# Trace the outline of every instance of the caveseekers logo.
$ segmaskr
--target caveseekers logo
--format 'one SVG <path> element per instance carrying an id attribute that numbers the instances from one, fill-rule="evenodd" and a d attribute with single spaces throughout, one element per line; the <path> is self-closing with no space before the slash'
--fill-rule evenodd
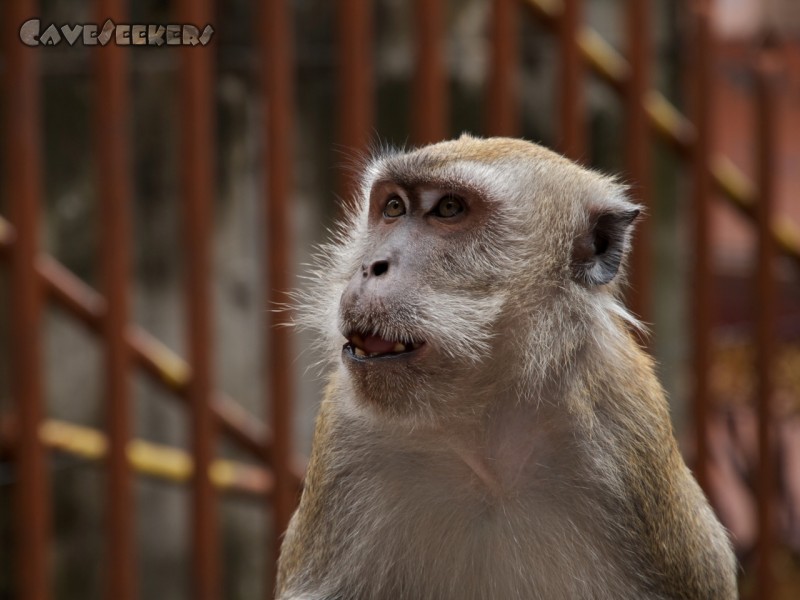
<path id="1" fill-rule="evenodd" d="M 198 27 L 188 24 L 181 25 L 175 24 L 115 24 L 110 18 L 100 27 L 96 24 L 65 24 L 58 27 L 54 24 L 50 24 L 42 31 L 41 19 L 36 18 L 23 22 L 19 33 L 21 41 L 28 46 L 53 46 L 63 43 L 73 46 L 77 43 L 88 46 L 105 45 L 112 41 L 117 45 L 151 46 L 176 45 L 189 46 L 208 45 L 214 32 L 212 25 L 206 25 L 201 31 Z"/>

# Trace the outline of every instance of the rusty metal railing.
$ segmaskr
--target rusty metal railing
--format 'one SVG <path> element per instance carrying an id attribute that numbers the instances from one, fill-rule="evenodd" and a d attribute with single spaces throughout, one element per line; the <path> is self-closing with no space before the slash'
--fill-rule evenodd
<path id="1" fill-rule="evenodd" d="M 697 132 L 694 124 L 688 119 L 656 89 L 648 88 L 643 99 L 650 126 L 661 139 L 673 147 L 681 157 L 688 159 L 696 141 Z M 577 33 L 578 43 L 582 54 L 592 72 L 619 94 L 623 93 L 631 74 L 631 64 L 592 28 L 585 26 Z M 751 221 L 755 219 L 756 203 L 758 194 L 756 185 L 724 155 L 710 154 L 708 162 L 714 188 L 741 214 Z M 800 230 L 792 222 L 774 220 L 770 225 L 771 232 L 781 253 L 800 266 Z M 565 3 L 557 0 L 521 0 L 532 16 L 553 31 L 557 31 Z"/>
<path id="2" fill-rule="evenodd" d="M 293 389 L 287 347 L 291 343 L 282 313 L 270 313 L 265 334 L 271 359 L 266 366 L 269 428 L 216 388 L 211 378 L 210 242 L 214 186 L 213 47 L 184 49 L 181 55 L 181 187 L 187 267 L 186 300 L 188 359 L 184 360 L 130 320 L 129 300 L 131 240 L 129 234 L 131 194 L 128 65 L 125 49 L 112 45 L 94 51 L 97 87 L 94 128 L 102 227 L 99 293 L 41 250 L 38 231 L 42 191 L 40 86 L 37 53 L 18 42 L 18 24 L 38 12 L 36 0 L 19 0 L 3 4 L 6 192 L 10 220 L 0 219 L 0 256 L 10 266 L 13 416 L 0 420 L 4 449 L 14 457 L 18 475 L 15 487 L 17 589 L 21 600 L 49 598 L 50 498 L 46 453 L 53 449 L 104 462 L 108 470 L 107 598 L 135 598 L 131 489 L 135 473 L 191 485 L 193 597 L 213 599 L 221 594 L 216 494 L 226 492 L 260 498 L 273 513 L 272 546 L 276 551 L 296 501 L 303 465 L 293 452 L 291 433 Z M 771 211 L 774 114 L 774 63 L 767 52 L 758 69 L 758 181 L 752 183 L 726 157 L 712 154 L 710 144 L 710 52 L 715 44 L 709 29 L 706 1 L 693 2 L 693 41 L 698 47 L 692 82 L 699 95 L 688 120 L 650 84 L 651 60 L 648 2 L 627 1 L 627 60 L 584 23 L 579 0 L 493 0 L 490 21 L 490 64 L 485 130 L 494 135 L 519 134 L 518 68 L 518 15 L 524 9 L 558 37 L 560 64 L 558 87 L 560 149 L 574 159 L 587 161 L 584 85 L 588 71 L 610 86 L 626 104 L 626 167 L 636 200 L 649 207 L 652 182 L 647 167 L 653 135 L 663 139 L 689 164 L 692 172 L 695 262 L 692 288 L 694 405 L 698 478 L 704 486 L 711 327 L 708 200 L 717 191 L 754 224 L 759 234 L 758 291 L 759 446 L 761 450 L 759 493 L 759 598 L 771 599 L 773 575 L 770 570 L 773 482 L 769 429 L 771 382 L 768 371 L 774 355 L 774 257 L 780 252 L 800 266 L 800 234 L 794 225 L 776 221 Z M 265 2 L 257 19 L 263 68 L 265 173 L 266 295 L 269 302 L 283 303 L 291 275 L 289 205 L 292 192 L 293 84 L 293 29 L 287 0 Z M 103 340 L 105 351 L 105 432 L 46 418 L 43 407 L 41 321 L 45 301 L 58 305 Z M 336 5 L 338 74 L 337 139 L 346 151 L 365 152 L 375 123 L 372 51 L 374 28 L 371 0 L 344 0 Z M 420 144 L 449 136 L 448 89 L 442 43 L 445 19 L 442 5 L 418 0 L 413 4 L 416 39 L 412 139 Z M 140 368 L 182 401 L 191 415 L 190 452 L 132 438 L 130 376 Z M 646 321 L 652 313 L 648 222 L 637 236 L 631 276 L 633 309 Z M 181 0 L 176 16 L 179 22 L 213 22 L 212 1 Z M 215 459 L 213 448 L 219 433 L 228 437 L 249 454 L 253 464 Z M 96 0 L 96 15 L 126 20 L 122 0 Z M 338 187 L 342 196 L 352 193 L 353 177 L 345 172 Z"/>
<path id="3" fill-rule="evenodd" d="M 564 155 L 575 161 L 589 163 L 587 154 L 588 146 L 585 105 L 585 59 L 580 51 L 578 34 L 583 20 L 583 0 L 574 0 L 564 3 L 562 13 L 555 25 L 557 29 L 557 44 L 559 56 L 559 71 L 557 88 L 559 101 L 559 118 L 558 147 Z"/>
<path id="4" fill-rule="evenodd" d="M 626 17 L 627 53 L 630 58 L 630 75 L 624 89 L 625 119 L 625 165 L 627 176 L 634 184 L 630 191 L 631 197 L 643 207 L 647 214 L 652 207 L 651 148 L 651 134 L 646 111 L 643 100 L 650 86 L 653 52 L 651 47 L 650 24 L 650 8 L 648 3 L 637 0 L 629 0 L 625 3 Z M 652 287 L 649 283 L 649 275 L 653 267 L 652 236 L 653 232 L 652 219 L 646 218 L 637 223 L 634 241 L 636 251 L 631 256 L 631 269 L 628 302 L 631 309 L 643 322 L 652 322 Z"/>
<path id="5" fill-rule="evenodd" d="M 209 472 L 215 450 L 216 430 L 211 409 L 212 381 L 211 265 L 212 209 L 215 190 L 214 101 L 214 83 L 213 46 L 199 47 L 181 47 L 180 86 L 181 117 L 180 140 L 180 172 L 184 245 L 186 256 L 186 325 L 189 362 L 193 369 L 193 376 L 188 385 L 187 396 L 190 411 L 191 451 L 194 461 L 191 501 L 192 596 L 201 600 L 211 600 L 220 596 L 221 586 L 217 500 Z M 179 0 L 177 4 L 177 23 L 208 23 L 214 18 L 211 0 Z"/>
<path id="6" fill-rule="evenodd" d="M 128 451 L 131 441 L 131 353 L 125 339 L 125 329 L 130 318 L 129 297 L 131 270 L 131 210 L 132 180 L 130 169 L 128 118 L 130 111 L 127 56 L 123 48 L 111 44 L 105 51 L 94 54 L 98 84 L 95 99 L 94 150 L 97 163 L 98 189 L 103 191 L 100 197 L 101 228 L 100 255 L 103 293 L 106 299 L 106 313 L 100 324 L 105 343 L 105 395 L 107 446 L 108 497 L 106 550 L 109 563 L 106 595 L 122 600 L 132 600 L 138 596 L 133 523 L 129 515 L 133 514 L 133 473 Z M 119 0 L 102 0 L 97 3 L 97 15 L 100 22 L 108 18 L 125 22 L 125 4 Z"/>
<path id="7" fill-rule="evenodd" d="M 366 151 L 372 135 L 375 120 L 373 64 L 373 33 L 374 27 L 371 0 L 341 0 L 336 6 L 336 25 L 338 62 L 337 83 L 337 134 L 339 142 L 344 151 L 357 153 Z M 353 194 L 355 184 L 354 173 L 349 169 L 342 169 L 338 190 L 341 197 L 346 198 Z"/>
<path id="8" fill-rule="evenodd" d="M 707 436 L 710 398 L 709 385 L 710 378 L 712 333 L 714 328 L 713 311 L 713 276 L 710 252 L 710 209 L 712 185 L 708 164 L 711 148 L 711 123 L 712 93 L 711 72 L 713 47 L 710 30 L 711 26 L 708 2 L 700 1 L 693 4 L 692 52 L 698 56 L 691 71 L 692 94 L 690 99 L 695 128 L 695 140 L 690 149 L 692 197 L 692 261 L 690 302 L 691 306 L 691 334 L 693 389 L 691 397 L 694 417 L 696 455 L 695 474 L 701 487 L 708 493 L 707 458 L 709 454 Z"/>
<path id="9" fill-rule="evenodd" d="M 11 353 L 11 391 L 16 418 L 15 455 L 17 477 L 14 492 L 14 507 L 17 518 L 16 543 L 18 561 L 16 568 L 19 594 L 23 600 L 47 598 L 49 577 L 47 570 L 51 523 L 50 510 L 50 489 L 45 446 L 39 436 L 39 428 L 44 415 L 41 336 L 44 290 L 36 269 L 39 240 L 38 228 L 42 190 L 39 66 L 36 54 L 18 42 L 16 26 L 36 10 L 34 0 L 6 3 L 3 18 L 3 48 L 6 61 L 4 84 L 5 104 L 4 118 L 6 170 L 5 192 L 9 203 L 9 213 L 17 232 L 12 232 L 6 227 L 5 241 L 14 241 L 10 254 L 10 332 L 14 347 Z"/>
<path id="10" fill-rule="evenodd" d="M 495 0 L 492 4 L 492 11 L 490 19 L 490 34 L 491 50 L 487 92 L 487 113 L 485 121 L 485 128 L 490 135 L 505 136 L 513 136 L 518 134 L 519 126 L 519 103 L 517 99 L 518 91 L 519 36 L 517 16 L 520 8 L 518 0 Z"/>
<path id="11" fill-rule="evenodd" d="M 18 474 L 15 488 L 17 592 L 21 600 L 49 598 L 50 498 L 48 491 L 47 453 L 50 448 L 107 464 L 108 476 L 107 558 L 108 566 L 106 597 L 120 599 L 136 597 L 131 484 L 134 472 L 166 480 L 192 484 L 193 598 L 218 598 L 221 592 L 216 495 L 219 490 L 272 500 L 275 510 L 274 549 L 293 509 L 302 472 L 301 461 L 290 455 L 289 432 L 291 393 L 285 359 L 286 333 L 268 331 L 273 350 L 270 397 L 273 433 L 228 396 L 215 390 L 210 378 L 210 250 L 214 160 L 212 47 L 183 49 L 181 68 L 182 119 L 181 126 L 182 188 L 188 268 L 186 303 L 189 361 L 185 361 L 145 331 L 129 322 L 130 238 L 129 101 L 126 49 L 111 44 L 94 52 L 97 88 L 94 128 L 101 215 L 101 296 L 50 256 L 40 252 L 38 238 L 41 171 L 39 74 L 35 52 L 18 42 L 17 26 L 38 11 L 33 0 L 4 6 L 5 79 L 6 195 L 10 201 L 10 221 L 0 218 L 0 254 L 11 266 L 12 379 L 13 415 L 0 421 L 4 453 L 14 457 Z M 53 301 L 104 340 L 106 363 L 106 433 L 44 417 L 42 394 L 41 317 L 45 300 Z M 272 158 L 268 166 L 267 224 L 271 233 L 266 253 L 271 263 L 266 280 L 270 299 L 288 288 L 286 207 L 290 190 L 288 141 L 291 135 L 289 80 L 292 61 L 286 54 L 290 41 L 287 7 L 271 2 L 264 23 L 279 23 L 266 37 L 265 56 L 270 67 L 265 73 L 272 111 L 265 137 Z M 191 415 L 191 452 L 131 438 L 130 371 L 138 366 L 184 401 Z M 217 427 L 256 459 L 261 466 L 213 458 Z M 211 2 L 182 2 L 178 9 L 178 22 L 212 22 Z M 122 1 L 98 0 L 96 8 L 101 20 L 126 21 Z"/>
<path id="12" fill-rule="evenodd" d="M 772 555 L 775 544 L 774 527 L 775 523 L 774 500 L 777 493 L 774 473 L 776 464 L 772 430 L 773 416 L 772 404 L 774 385 L 772 368 L 775 363 L 777 340 L 776 316 L 777 298 L 775 267 L 776 250 L 771 228 L 775 190 L 774 172 L 777 122 L 776 89 L 776 74 L 779 68 L 771 51 L 763 49 L 756 66 L 757 130 L 756 158 L 759 195 L 756 211 L 756 219 L 758 243 L 755 280 L 757 293 L 756 308 L 756 348 L 758 443 L 758 471 L 757 494 L 759 536 L 757 546 L 758 557 L 757 578 L 760 598 L 775 598 L 775 591 Z"/>
<path id="13" fill-rule="evenodd" d="M 265 249 L 268 265 L 266 296 L 273 306 L 286 301 L 285 293 L 291 286 L 290 236 L 289 205 L 292 187 L 292 134 L 293 114 L 292 35 L 288 1 L 274 0 L 264 5 L 262 17 L 264 77 L 267 126 L 265 134 L 268 182 L 264 213 L 266 221 L 267 245 Z M 269 378 L 268 385 L 272 422 L 274 434 L 271 461 L 275 475 L 275 493 L 273 499 L 273 539 L 274 557 L 278 556 L 281 536 L 286 529 L 297 501 L 297 482 L 293 471 L 291 401 L 294 396 L 291 378 L 290 349 L 291 338 L 286 323 L 286 313 L 272 311 L 265 333 L 270 345 L 269 349 L 270 361 L 265 370 Z"/>
<path id="14" fill-rule="evenodd" d="M 446 4 L 427 0 L 415 0 L 414 6 L 416 35 L 414 80 L 412 94 L 413 99 L 411 137 L 414 144 L 422 145 L 448 138 L 449 106 L 449 87 L 444 64 L 444 50 L 446 15 Z"/>

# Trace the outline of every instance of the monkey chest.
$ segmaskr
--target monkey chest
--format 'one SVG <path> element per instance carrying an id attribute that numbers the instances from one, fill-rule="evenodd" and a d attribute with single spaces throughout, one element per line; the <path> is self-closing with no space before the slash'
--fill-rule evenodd
<path id="1" fill-rule="evenodd" d="M 500 496 L 483 486 L 482 482 L 454 465 L 430 463 L 425 465 L 412 460 L 397 471 L 386 466 L 368 477 L 342 476 L 337 483 L 332 500 L 342 509 L 328 515 L 320 525 L 326 532 L 318 538 L 330 544 L 325 553 L 331 558 L 319 587 L 331 593 L 320 597 L 351 598 L 527 598 L 593 598 L 600 588 L 610 597 L 625 597 L 610 548 L 605 548 L 585 506 L 577 506 L 572 499 L 559 497 L 558 486 L 551 483 L 550 490 L 531 485 Z"/>

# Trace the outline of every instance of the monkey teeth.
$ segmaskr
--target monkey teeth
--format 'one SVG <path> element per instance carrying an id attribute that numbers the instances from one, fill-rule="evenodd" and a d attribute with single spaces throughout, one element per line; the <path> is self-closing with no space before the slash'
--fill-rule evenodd
<path id="1" fill-rule="evenodd" d="M 421 347 L 423 343 L 413 342 L 407 342 L 386 340 L 376 335 L 368 335 L 352 334 L 348 339 L 348 343 L 345 347 L 355 356 L 361 358 L 371 358 L 396 355 L 410 352 Z"/>

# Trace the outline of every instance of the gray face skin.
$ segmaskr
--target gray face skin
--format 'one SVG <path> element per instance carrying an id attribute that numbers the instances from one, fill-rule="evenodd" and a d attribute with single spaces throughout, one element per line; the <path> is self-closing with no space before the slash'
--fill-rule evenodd
<path id="1" fill-rule="evenodd" d="M 360 267 L 353 275 L 342 296 L 341 303 L 342 318 L 349 342 L 345 347 L 345 357 L 357 362 L 409 360 L 425 352 L 426 332 L 415 330 L 411 323 L 413 315 L 403 316 L 409 309 L 408 301 L 421 279 L 420 275 L 447 261 L 454 247 L 463 247 L 478 236 L 486 211 L 483 200 L 475 194 L 422 186 L 409 188 L 390 182 L 380 182 L 374 186 L 370 199 L 369 220 L 371 244 Z M 374 334 L 388 329 L 389 339 Z"/>
<path id="2" fill-rule="evenodd" d="M 359 266 L 352 275 L 341 297 L 340 308 L 341 329 L 347 341 L 342 350 L 342 359 L 356 386 L 365 392 L 363 396 L 396 413 L 423 409 L 431 404 L 425 391 L 434 387 L 440 392 L 447 391 L 446 381 L 455 376 L 464 377 L 472 361 L 463 361 L 447 350 L 447 336 L 437 336 L 437 329 L 463 319 L 461 311 L 469 313 L 466 303 L 452 297 L 453 290 L 469 294 L 492 287 L 491 278 L 475 273 L 467 277 L 453 277 L 465 270 L 459 253 L 478 255 L 475 262 L 485 264 L 494 245 L 490 242 L 491 228 L 486 228 L 487 215 L 491 209 L 486 199 L 474 189 L 462 186 L 406 185 L 383 179 L 372 186 L 367 210 L 368 236 L 369 242 Z M 434 302 L 440 287 L 448 290 L 448 297 Z M 412 392 L 401 399 L 395 391 L 400 389 Z M 377 399 L 373 391 L 383 390 Z M 488 309 L 484 317 L 496 312 Z"/>

